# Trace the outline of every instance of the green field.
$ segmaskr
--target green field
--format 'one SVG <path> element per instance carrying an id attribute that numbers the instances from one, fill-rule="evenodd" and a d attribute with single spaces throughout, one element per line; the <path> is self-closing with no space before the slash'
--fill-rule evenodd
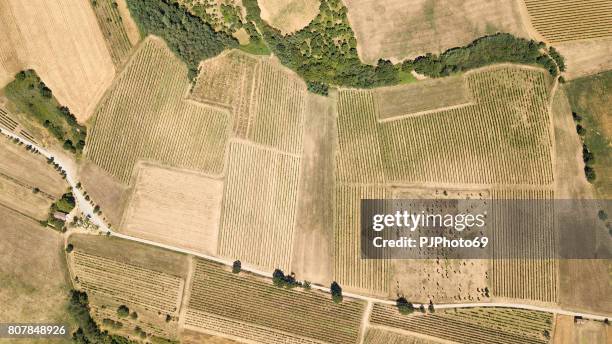
<path id="1" fill-rule="evenodd" d="M 76 118 L 72 115 L 67 107 L 62 107 L 58 102 L 51 91 L 38 76 L 34 70 L 28 70 L 17 73 L 15 80 L 7 85 L 5 89 L 5 93 L 8 99 L 17 107 L 19 111 L 24 113 L 43 126 L 62 144 L 65 149 L 75 153 L 79 153 L 84 149 L 86 134 L 86 128 L 80 125 L 76 122 Z"/>

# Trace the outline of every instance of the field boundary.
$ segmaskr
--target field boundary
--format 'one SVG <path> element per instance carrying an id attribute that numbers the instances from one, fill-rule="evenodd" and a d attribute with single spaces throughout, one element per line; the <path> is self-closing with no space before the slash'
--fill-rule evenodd
<path id="1" fill-rule="evenodd" d="M 408 118 L 412 118 L 424 116 L 431 114 L 445 111 L 450 110 L 458 109 L 475 105 L 477 104 L 473 102 L 467 102 L 469 103 L 464 103 L 456 105 L 438 108 L 434 109 L 401 115 L 395 116 L 381 119 L 377 110 L 377 123 L 386 123 L 404 119 Z"/>

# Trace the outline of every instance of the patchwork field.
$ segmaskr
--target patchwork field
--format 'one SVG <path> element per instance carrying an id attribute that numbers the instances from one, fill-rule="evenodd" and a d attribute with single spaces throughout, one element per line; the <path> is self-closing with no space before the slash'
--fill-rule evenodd
<path id="1" fill-rule="evenodd" d="M 219 226 L 223 191 L 223 181 L 209 178 L 192 172 L 167 169 L 146 164 L 142 164 L 139 168 L 130 202 L 121 227 L 121 231 L 126 234 L 145 239 L 212 255 L 216 255 L 217 245 L 217 238 Z"/>
<path id="2" fill-rule="evenodd" d="M 76 287 L 88 293 L 93 314 L 98 322 L 103 323 L 103 319 L 109 319 L 123 323 L 123 331 L 129 331 L 138 326 L 148 333 L 170 338 L 177 337 L 179 313 L 187 276 L 188 262 L 186 256 L 121 239 L 90 235 L 72 235 L 68 240 L 75 248 L 70 254 L 71 273 Z M 137 312 L 137 317 L 119 317 L 117 310 L 120 305 L 125 305 L 132 311 Z"/>
<path id="3" fill-rule="evenodd" d="M 279 63 L 267 58 L 254 58 L 238 51 L 232 51 L 226 54 L 203 62 L 197 81 L 190 95 L 191 99 L 214 106 L 231 109 L 233 136 L 245 139 L 284 151 L 297 154 L 301 153 L 306 103 L 306 85 Z"/>
<path id="4" fill-rule="evenodd" d="M 104 37 L 112 59 L 115 66 L 119 67 L 127 58 L 132 47 L 130 40 L 124 26 L 124 19 L 118 8 L 119 6 L 117 2 L 113 0 L 98 0 L 90 3 L 93 9 L 97 20 Z"/>
<path id="5" fill-rule="evenodd" d="M 606 37 L 612 36 L 612 4 L 606 0 L 583 1 L 577 0 L 564 1 L 556 0 L 543 1 L 535 0 L 524 0 L 532 24 L 537 31 L 550 43 L 554 44 L 560 42 Z"/>
<path id="6" fill-rule="evenodd" d="M 270 283 L 245 274 L 232 274 L 229 269 L 203 260 L 195 260 L 195 270 L 186 319 L 186 325 L 192 328 L 225 333 L 245 339 L 265 343 L 355 343 L 358 337 L 362 314 L 364 310 L 364 304 L 346 299 L 340 304 L 333 303 L 328 295 L 312 291 L 303 291 L 296 289 L 279 288 Z M 281 310 L 278 305 L 283 305 Z"/>
<path id="7" fill-rule="evenodd" d="M 0 301 L 2 308 L 0 315 L 0 321 L 5 322 L 64 323 L 73 328 L 75 322 L 65 309 L 68 303 L 70 283 L 69 277 L 66 272 L 66 264 L 63 252 L 63 238 L 59 233 L 41 227 L 39 223 L 4 208 L 0 206 L 0 232 L 2 236 L 0 243 L 0 286 Z M 72 340 L 64 339 L 55 342 L 69 344 Z M 45 340 L 29 342 L 43 344 Z"/>
<path id="8" fill-rule="evenodd" d="M 68 106 L 80 122 L 87 120 L 105 91 L 110 85 L 115 73 L 114 67 L 93 11 L 87 1 L 76 2 L 67 0 L 57 1 L 47 1 L 41 0 L 27 1 L 11 0 L 0 3 L 0 33 L 4 39 L 0 43 L 0 86 L 11 80 L 15 74 L 22 69 L 33 68 L 49 86 L 60 103 Z"/>
<path id="9" fill-rule="evenodd" d="M 404 117 L 416 116 L 446 108 L 471 105 L 472 101 L 469 93 L 470 91 L 463 76 L 453 76 L 444 78 L 426 80 L 411 84 L 391 87 L 378 88 L 374 90 L 374 96 L 377 109 L 378 117 L 380 121 L 393 120 L 399 117 Z"/>
<path id="10" fill-rule="evenodd" d="M 223 111 L 185 100 L 188 84 L 186 67 L 175 57 L 161 40 L 156 38 L 150 38 L 143 42 L 96 111 L 96 118 L 86 153 L 89 159 L 123 183 L 129 185 L 135 163 L 140 160 L 150 160 L 170 166 L 197 170 L 210 174 L 220 174 L 222 170 L 226 140 L 228 133 L 228 114 Z"/>
<path id="11" fill-rule="evenodd" d="M 395 61 L 416 57 L 428 53 L 435 53 L 466 44 L 481 36 L 498 32 L 508 32 L 519 36 L 528 37 L 523 27 L 517 3 L 513 1 L 496 0 L 492 1 L 470 0 L 454 0 L 448 1 L 426 0 L 344 0 L 348 10 L 348 18 L 356 36 L 359 55 L 364 62 L 374 65 L 379 58 L 391 59 Z"/>
<path id="12" fill-rule="evenodd" d="M 338 168 L 338 179 L 343 182 L 391 182 L 395 183 L 422 182 L 491 184 L 548 184 L 552 182 L 551 141 L 549 135 L 549 116 L 547 107 L 549 79 L 541 70 L 504 66 L 483 69 L 467 74 L 467 84 L 475 101 L 474 105 L 381 123 L 376 122 L 377 117 L 375 100 L 369 91 L 341 91 L 338 106 L 339 147 Z"/>
<path id="13" fill-rule="evenodd" d="M 319 12 L 319 6 L 320 2 L 316 0 L 257 0 L 261 11 L 261 18 L 274 27 L 278 29 L 284 34 L 288 34 L 299 30 L 307 26 L 316 16 Z"/>
<path id="14" fill-rule="evenodd" d="M 575 322 L 573 318 L 569 316 L 556 316 L 555 327 L 553 342 L 555 344 L 591 343 L 598 344 L 609 343 L 612 338 L 612 329 L 607 325 L 600 322 L 591 321 Z"/>
<path id="15" fill-rule="evenodd" d="M 514 343 L 518 344 L 533 343 L 547 343 L 550 341 L 545 337 L 544 330 L 551 334 L 553 318 L 552 314 L 532 311 L 498 308 L 471 308 L 448 310 L 438 310 L 431 314 L 423 314 L 401 315 L 394 306 L 375 304 L 371 315 L 370 322 L 375 325 L 394 327 L 400 329 L 459 343 Z"/>
<path id="16" fill-rule="evenodd" d="M 300 158 L 242 143 L 232 142 L 230 146 L 221 223 L 218 252 L 222 256 L 240 260 L 245 263 L 268 269 L 280 268 L 285 270 L 289 269 L 294 235 Z"/>

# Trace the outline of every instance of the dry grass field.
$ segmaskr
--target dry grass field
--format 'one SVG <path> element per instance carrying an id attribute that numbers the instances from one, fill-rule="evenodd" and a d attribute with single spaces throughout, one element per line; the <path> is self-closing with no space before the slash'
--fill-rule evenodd
<path id="1" fill-rule="evenodd" d="M 486 1 L 478 0 L 453 0 L 447 1 L 427 0 L 343 0 L 348 9 L 348 18 L 357 38 L 359 55 L 364 62 L 374 64 L 380 57 L 396 61 L 415 57 L 429 52 L 436 53 L 455 47 L 464 45 L 481 36 L 497 32 L 509 32 L 519 36 L 528 37 L 523 27 L 517 2 L 501 0 Z"/>
<path id="2" fill-rule="evenodd" d="M 221 256 L 240 260 L 244 263 L 271 270 L 275 268 L 289 270 L 294 234 L 300 161 L 298 157 L 284 154 L 244 143 L 232 142 L 230 146 L 224 194 L 218 252 Z"/>
<path id="3" fill-rule="evenodd" d="M 44 157 L 29 152 L 22 146 L 16 145 L 3 136 L 0 139 L 0 205 L 7 207 L 27 216 L 41 221 L 46 218 L 52 202 L 63 194 L 68 186 L 61 176 L 48 165 Z M 34 193 L 33 188 L 38 188 L 40 192 Z"/>
<path id="4" fill-rule="evenodd" d="M 88 158 L 125 184 L 129 184 L 135 164 L 140 160 L 150 160 L 174 167 L 198 170 L 210 174 L 220 174 L 222 170 L 229 121 L 227 112 L 185 100 L 188 84 L 186 67 L 175 56 L 159 38 L 149 38 L 142 43 L 97 109 L 95 121 L 86 152 Z"/>
<path id="5" fill-rule="evenodd" d="M 501 66 L 474 71 L 466 75 L 468 86 L 476 104 L 468 106 L 380 123 L 375 122 L 377 117 L 375 100 L 369 91 L 341 91 L 338 106 L 339 151 L 338 158 L 338 179 L 343 182 L 391 182 L 395 183 L 424 182 L 492 184 L 548 184 L 552 182 L 551 140 L 549 135 L 548 90 L 550 81 L 544 71 L 508 66 Z"/>
<path id="6" fill-rule="evenodd" d="M 333 303 L 328 295 L 313 291 L 306 291 L 276 287 L 267 280 L 256 278 L 245 273 L 233 274 L 227 268 L 217 264 L 197 259 L 195 263 L 195 270 L 186 319 L 187 328 L 200 329 L 231 335 L 245 339 L 263 343 L 355 343 L 358 337 L 362 314 L 365 308 L 363 303 L 346 299 L 340 304 Z"/>
<path id="7" fill-rule="evenodd" d="M 68 302 L 70 283 L 63 251 L 63 238 L 59 233 L 42 227 L 36 222 L 4 208 L 0 206 L 0 233 L 2 237 L 0 244 L 0 304 L 2 305 L 0 313 L 0 322 L 5 323 L 11 322 L 36 323 L 48 322 L 53 323 L 67 323 L 72 329 L 73 321 L 66 309 Z M 47 343 L 46 339 L 32 340 L 28 343 Z M 69 339 L 53 341 L 57 343 L 71 343 Z"/>
<path id="8" fill-rule="evenodd" d="M 612 338 L 612 331 L 611 327 L 600 322 L 590 321 L 585 321 L 580 323 L 574 322 L 573 318 L 569 316 L 560 315 L 556 317 L 554 335 L 552 343 L 555 344 L 568 344 L 581 343 L 604 344 L 609 343 Z"/>
<path id="9" fill-rule="evenodd" d="M 319 6 L 320 2 L 316 0 L 257 0 L 261 11 L 261 18 L 274 27 L 278 29 L 284 34 L 288 34 L 299 30 L 305 27 L 316 17 L 319 12 Z"/>
<path id="10" fill-rule="evenodd" d="M 118 8 L 119 4 L 114 0 L 98 0 L 91 3 L 98 22 L 103 34 L 113 61 L 116 67 L 120 67 L 127 58 L 132 48 L 132 44 L 125 28 L 124 19 L 122 14 Z M 130 21 L 127 18 L 126 22 Z"/>
<path id="11" fill-rule="evenodd" d="M 22 69 L 33 68 L 51 89 L 61 104 L 68 106 L 80 122 L 85 122 L 93 112 L 94 108 L 112 81 L 115 70 L 97 21 L 88 1 L 75 2 L 66 0 L 56 1 L 35 0 L 31 1 L 10 0 L 0 3 L 0 34 L 3 38 L 0 42 L 0 86 L 11 80 L 15 73 Z"/>
<path id="12" fill-rule="evenodd" d="M 374 90 L 374 96 L 377 110 L 379 121 L 392 120 L 403 116 L 407 117 L 422 115 L 425 113 L 439 111 L 445 108 L 464 106 L 471 105 L 472 101 L 469 92 L 470 91 L 463 76 L 453 76 L 445 78 L 431 79 L 406 85 L 378 88 Z"/>
<path id="13" fill-rule="evenodd" d="M 146 164 L 142 164 L 138 169 L 134 189 L 121 228 L 121 232 L 133 236 L 145 239 L 212 255 L 216 255 L 217 245 L 217 239 L 221 209 L 221 202 L 223 194 L 223 181 L 209 178 L 193 172 L 174 170 Z"/>
<path id="14" fill-rule="evenodd" d="M 89 194 L 92 200 L 94 200 L 101 208 L 103 215 L 112 226 L 118 227 L 121 223 L 125 209 L 129 199 L 130 189 L 128 186 L 120 183 L 111 175 L 99 167 L 94 163 L 87 159 L 83 159 L 82 163 L 79 165 L 78 172 L 79 180 L 82 184 L 83 190 Z"/>
<path id="15" fill-rule="evenodd" d="M 148 333 L 168 338 L 176 338 L 178 334 L 178 317 L 188 272 L 188 261 L 186 256 L 172 252 L 121 239 L 101 236 L 76 234 L 69 237 L 68 241 L 75 247 L 69 256 L 70 268 L 75 287 L 86 291 L 90 298 L 90 305 L 95 319 L 101 324 L 104 318 L 122 322 L 125 335 L 138 326 Z M 132 311 L 136 311 L 138 315 L 137 319 L 130 317 L 122 318 L 117 315 L 117 308 L 121 305 L 125 305 Z M 170 321 L 166 320 L 169 315 Z"/>
<path id="16" fill-rule="evenodd" d="M 187 344 L 199 344 L 203 343 L 212 344 L 240 344 L 240 341 L 236 341 L 226 338 L 219 336 L 208 334 L 191 330 L 182 330 L 180 337 L 180 343 Z"/>
<path id="17" fill-rule="evenodd" d="M 394 327 L 400 329 L 458 343 L 472 344 L 477 343 L 514 343 L 518 344 L 537 343 L 548 343 L 548 339 L 545 338 L 544 331 L 552 332 L 552 326 L 553 318 L 552 314 L 532 311 L 498 308 L 471 308 L 447 310 L 438 310 L 430 314 L 421 314 L 417 312 L 411 315 L 401 315 L 394 306 L 375 304 L 369 321 L 374 325 Z"/>
<path id="18" fill-rule="evenodd" d="M 555 48 L 564 56 L 567 67 L 567 71 L 563 74 L 567 80 L 574 79 L 606 71 L 612 70 L 612 37 L 607 38 L 565 42 L 555 44 Z"/>
<path id="19" fill-rule="evenodd" d="M 540 1 L 542 0 L 524 0 L 533 27 L 551 44 L 568 41 L 607 37 L 612 36 L 612 4 L 607 0 L 593 0 L 589 1 L 575 0 L 566 1 L 558 0 Z"/>

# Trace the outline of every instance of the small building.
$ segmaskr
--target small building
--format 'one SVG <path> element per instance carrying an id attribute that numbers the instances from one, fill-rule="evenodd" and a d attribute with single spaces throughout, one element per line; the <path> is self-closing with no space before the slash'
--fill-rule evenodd
<path id="1" fill-rule="evenodd" d="M 54 218 L 65 222 L 67 218 L 67 214 L 62 212 L 56 211 L 53 215 Z"/>

